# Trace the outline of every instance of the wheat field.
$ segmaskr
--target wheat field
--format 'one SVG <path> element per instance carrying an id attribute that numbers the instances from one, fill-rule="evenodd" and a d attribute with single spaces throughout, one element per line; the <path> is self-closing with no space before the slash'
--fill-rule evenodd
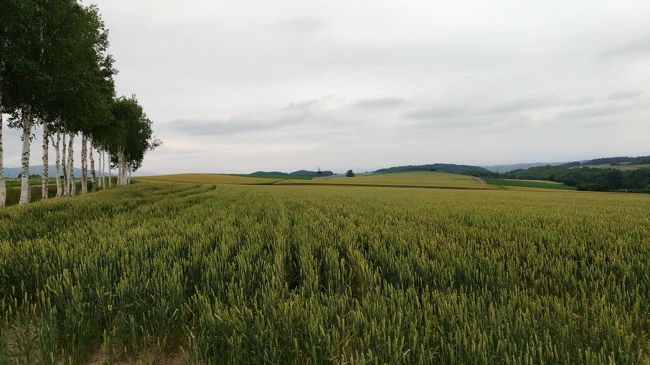
<path id="1" fill-rule="evenodd" d="M 0 363 L 161 363 L 172 359 L 178 363 L 415 363 L 424 364 L 649 363 L 650 356 L 650 197 L 632 194 L 391 188 L 344 186 L 262 186 L 189 184 L 143 181 L 131 186 L 63 200 L 54 200 L 0 210 Z"/>

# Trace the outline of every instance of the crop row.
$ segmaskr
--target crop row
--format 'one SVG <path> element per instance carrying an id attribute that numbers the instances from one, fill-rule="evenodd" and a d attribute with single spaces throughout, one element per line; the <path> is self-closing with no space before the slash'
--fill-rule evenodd
<path id="1" fill-rule="evenodd" d="M 643 196 L 561 192 L 471 191 L 343 187 L 223 186 L 142 182 L 126 188 L 0 211 L 0 312 L 5 320 L 0 325 L 0 362 L 82 363 L 98 357 L 108 362 L 136 358 L 150 352 L 162 357 L 181 349 L 188 363 L 543 363 L 644 363 L 650 360 L 650 199 Z"/>

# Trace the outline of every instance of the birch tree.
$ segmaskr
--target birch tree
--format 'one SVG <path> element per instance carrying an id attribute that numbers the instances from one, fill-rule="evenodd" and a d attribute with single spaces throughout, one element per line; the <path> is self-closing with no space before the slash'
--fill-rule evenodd
<path id="1" fill-rule="evenodd" d="M 130 183 L 131 172 L 138 168 L 146 150 L 157 144 L 151 137 L 151 124 L 135 98 L 115 98 L 113 58 L 108 52 L 108 33 L 95 6 L 85 7 L 75 0 L 1 0 L 0 5 L 0 206 L 4 206 L 6 198 L 3 170 L 3 112 L 10 115 L 8 126 L 22 130 L 22 153 L 21 157 L 22 175 L 20 204 L 30 202 L 29 160 L 33 127 L 40 123 L 43 129 L 41 190 L 43 199 L 49 198 L 49 144 L 55 148 L 57 197 L 74 194 L 76 189 L 74 172 L 75 136 L 81 134 L 81 193 L 88 192 L 88 156 L 90 160 L 92 186 L 106 187 L 106 171 L 108 167 L 108 187 L 112 186 L 112 167 L 116 168 L 119 186 Z M 99 177 L 97 176 L 94 155 L 96 149 L 99 162 Z"/>
<path id="2" fill-rule="evenodd" d="M 21 164 L 22 168 L 21 183 L 21 190 L 19 202 L 20 205 L 28 204 L 31 200 L 30 171 L 29 171 L 31 139 L 31 132 L 33 123 L 30 115 L 24 111 L 21 114 L 22 138 L 22 143 Z"/>
<path id="3" fill-rule="evenodd" d="M 43 25 L 38 16 L 40 10 L 36 4 L 30 4 L 25 0 L 3 0 L 0 4 L 0 76 L 0 94 L 2 95 L 1 112 L 7 112 L 11 114 L 8 126 L 22 129 L 21 137 L 23 141 L 21 158 L 22 174 L 20 204 L 26 204 L 29 200 L 29 158 L 32 122 L 31 118 L 35 116 L 39 106 L 40 97 L 44 89 L 44 77 L 42 65 L 42 35 Z M 4 175 L 2 181 L 2 195 L 6 195 L 4 187 Z M 3 206 L 5 198 L 1 198 Z"/>
<path id="4" fill-rule="evenodd" d="M 42 143 L 43 153 L 42 160 L 43 164 L 42 181 L 42 186 L 41 199 L 45 200 L 49 198 L 49 137 L 49 127 L 48 123 L 42 123 L 43 127 L 43 137 Z"/>
<path id="5" fill-rule="evenodd" d="M 61 154 L 60 150 L 61 138 L 61 134 L 58 130 L 56 133 L 56 140 L 52 137 L 51 141 L 53 146 L 55 150 L 55 155 L 56 161 L 55 160 L 56 179 L 55 177 L 56 185 L 56 197 L 58 198 L 62 196 L 63 192 L 63 188 L 61 178 Z"/>
<path id="6" fill-rule="evenodd" d="M 87 158 L 88 154 L 87 149 L 87 136 L 84 134 L 82 134 L 81 149 L 81 186 L 80 190 L 81 194 L 85 194 L 88 190 L 87 181 L 88 180 L 87 175 L 87 168 L 88 170 L 87 162 Z"/>
<path id="7" fill-rule="evenodd" d="M 93 151 L 92 140 L 90 140 L 89 143 L 89 157 L 90 163 L 91 179 L 91 183 L 92 191 L 96 190 L 96 176 L 94 155 Z"/>
<path id="8" fill-rule="evenodd" d="M 68 196 L 69 187 L 68 178 L 69 180 L 68 171 L 67 156 L 66 133 L 61 131 L 62 138 L 61 142 L 62 170 L 62 177 L 63 175 L 61 196 Z"/>
<path id="9" fill-rule="evenodd" d="M 159 140 L 153 137 L 152 122 L 147 117 L 142 107 L 138 102 L 135 96 L 128 98 L 123 97 L 116 99 L 113 108 L 113 116 L 115 120 L 114 130 L 109 141 L 109 150 L 111 154 L 111 162 L 116 165 L 117 173 L 117 181 L 119 186 L 124 186 L 128 184 L 131 172 L 139 168 L 146 152 L 154 149 L 162 143 Z"/>
<path id="10" fill-rule="evenodd" d="M 69 138 L 67 163 L 68 163 L 67 171 L 68 175 L 67 179 L 68 187 L 68 195 L 73 196 L 75 195 L 76 186 L 75 182 L 74 171 L 74 149 L 73 151 L 74 143 L 74 135 L 70 134 Z"/>

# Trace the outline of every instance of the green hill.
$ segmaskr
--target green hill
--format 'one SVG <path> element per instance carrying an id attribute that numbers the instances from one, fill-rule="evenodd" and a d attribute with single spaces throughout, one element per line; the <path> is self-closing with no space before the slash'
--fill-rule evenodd
<path id="1" fill-rule="evenodd" d="M 416 171 L 439 171 L 457 174 L 474 175 L 486 175 L 493 174 L 487 169 L 482 167 L 469 165 L 446 164 L 442 163 L 433 163 L 435 164 L 415 165 L 405 165 L 379 169 L 373 172 L 376 173 L 390 173 Z"/>

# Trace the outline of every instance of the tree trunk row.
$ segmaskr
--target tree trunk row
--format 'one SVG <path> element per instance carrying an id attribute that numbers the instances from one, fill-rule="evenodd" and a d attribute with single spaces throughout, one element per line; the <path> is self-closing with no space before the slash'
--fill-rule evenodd
<path id="1" fill-rule="evenodd" d="M 123 150 L 118 151 L 117 174 L 117 186 L 126 186 L 130 184 L 131 174 L 131 164 L 127 161 Z"/>
<path id="2" fill-rule="evenodd" d="M 51 143 L 55 150 L 56 166 L 56 197 L 76 195 L 76 179 L 74 175 L 74 134 L 67 135 L 66 133 L 56 132 L 56 139 L 50 134 L 49 125 L 43 121 L 42 162 L 43 169 L 42 171 L 41 196 L 43 200 L 49 199 L 49 148 Z M 103 189 L 107 187 L 106 180 L 106 165 L 108 165 L 108 188 L 112 187 L 110 160 L 106 161 L 107 152 L 103 150 L 98 150 L 99 166 L 97 176 L 93 150 L 92 146 L 88 149 L 89 138 L 82 134 L 81 151 L 81 187 L 80 194 L 88 193 L 88 158 L 90 158 L 90 181 L 92 185 L 92 190 Z M 22 136 L 21 175 L 21 187 L 19 205 L 24 205 L 30 203 L 31 199 L 30 170 L 29 172 L 31 143 L 31 134 L 35 121 L 25 112 L 21 117 Z M 131 173 L 130 165 L 126 162 L 123 150 L 118 153 L 117 174 L 119 187 L 130 184 Z M 6 203 L 6 187 L 3 168 L 3 146 L 2 142 L 3 122 L 2 114 L 0 112 L 0 207 L 4 207 Z M 2 99 L 0 94 L 0 108 Z"/>

